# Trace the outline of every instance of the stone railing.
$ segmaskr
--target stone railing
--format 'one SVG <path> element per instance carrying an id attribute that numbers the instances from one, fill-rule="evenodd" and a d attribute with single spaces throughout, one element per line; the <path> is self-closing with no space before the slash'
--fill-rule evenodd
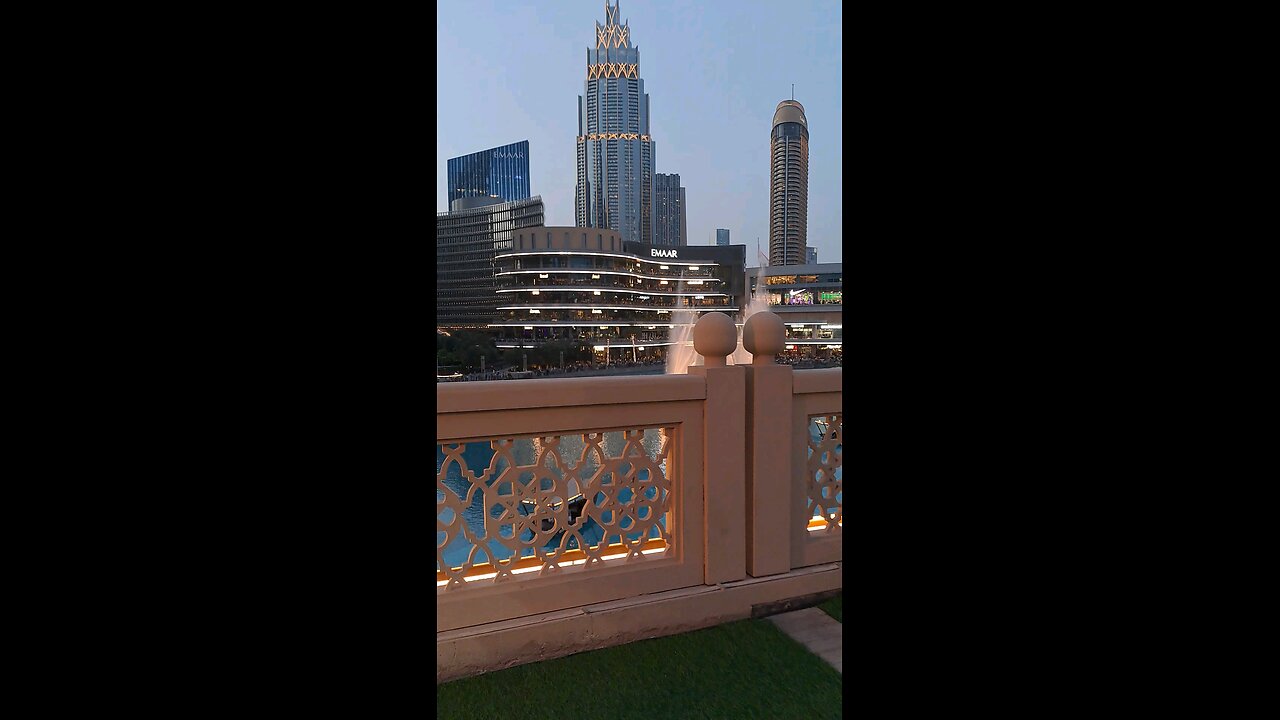
<path id="1" fill-rule="evenodd" d="M 752 355 L 752 365 L 727 365 L 726 358 L 736 350 L 736 330 L 729 316 L 714 311 L 697 320 L 693 348 L 704 360 L 685 375 L 540 379 L 516 383 L 482 382 L 437 385 L 437 681 L 493 668 L 625 641 L 639 633 L 652 636 L 748 616 L 755 606 L 841 587 L 842 476 L 842 368 L 797 373 L 772 358 L 783 349 L 784 327 L 779 317 L 767 311 L 750 316 L 744 328 L 743 345 Z M 633 611 L 591 631 L 567 618 L 591 616 L 595 623 L 636 603 L 666 608 L 650 615 Z M 539 638 L 536 652 L 529 649 L 530 631 Z"/>

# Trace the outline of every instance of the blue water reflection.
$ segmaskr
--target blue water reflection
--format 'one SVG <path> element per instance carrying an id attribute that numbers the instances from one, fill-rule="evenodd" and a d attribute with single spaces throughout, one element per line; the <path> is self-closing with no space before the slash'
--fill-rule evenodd
<path id="1" fill-rule="evenodd" d="M 477 487 L 471 501 L 463 510 L 462 519 L 474 535 L 485 540 L 471 562 L 475 564 L 508 559 L 515 553 L 495 539 L 485 537 L 484 518 L 484 493 Z M 600 466 L 592 453 L 573 473 L 557 479 L 557 487 L 567 499 L 581 491 L 581 486 Z M 461 455 L 468 469 L 480 477 L 493 459 L 495 452 L 486 440 L 468 443 Z M 474 546 L 459 527 L 443 551 L 444 561 L 451 567 L 462 566 Z M 621 542 L 621 534 L 614 533 L 606 541 L 604 528 L 590 518 L 578 517 L 573 526 L 581 525 L 579 532 L 588 546 Z M 537 439 L 516 439 L 512 446 L 512 456 L 519 467 L 535 463 L 541 443 Z M 560 436 L 559 454 L 565 466 L 577 465 L 585 444 L 581 435 Z M 464 500 L 471 488 L 458 463 L 450 463 L 443 484 Z M 621 457 L 626 441 L 621 431 L 605 433 L 601 447 L 608 458 Z M 660 428 L 646 429 L 641 441 L 645 454 L 655 460 L 661 450 L 662 438 Z M 509 540 L 513 531 L 512 525 L 490 522 L 491 530 Z M 562 532 L 552 537 L 543 547 L 547 550 L 556 550 L 565 539 Z M 445 461 L 444 445 L 437 445 L 437 476 Z M 632 491 L 624 488 L 618 491 L 618 503 L 631 501 Z M 491 519 L 498 519 L 503 513 L 502 505 L 495 504 L 489 510 Z M 532 481 L 532 472 L 523 471 L 517 480 L 527 485 Z M 570 535 L 566 549 L 578 549 L 578 540 Z M 521 550 L 521 557 L 533 556 L 534 551 L 531 546 Z M 626 533 L 627 539 L 633 541 L 641 537 L 643 532 Z M 529 542 L 534 534 L 525 529 L 520 540 Z M 437 546 L 448 536 L 442 531 L 437 531 Z M 448 521 L 451 512 L 447 509 L 439 514 L 441 520 Z M 445 493 L 437 488 L 437 502 L 443 501 Z M 657 527 L 650 530 L 650 537 L 660 537 Z M 664 514 L 658 521 L 664 532 L 666 519 Z M 660 465 L 663 473 L 668 473 L 665 459 Z M 640 470 L 640 479 L 646 479 L 647 470 Z M 499 473 L 506 464 L 500 461 Z"/>
<path id="2" fill-rule="evenodd" d="M 834 438 L 835 431 L 842 430 L 842 418 L 834 426 L 830 424 L 830 418 L 819 416 L 810 419 L 808 428 L 811 445 L 817 446 L 826 438 Z M 834 479 L 842 483 L 842 443 L 836 443 L 834 451 L 840 460 L 831 459 L 833 464 L 839 462 L 834 471 Z M 834 505 L 824 509 L 828 515 L 835 513 L 838 507 Z M 835 494 L 835 500 L 838 505 L 842 505 L 842 491 Z M 814 450 L 810 449 L 806 452 L 811 457 Z M 812 508 L 813 501 L 809 500 L 807 505 Z M 812 517 L 817 515 L 816 510 L 809 515 Z"/>

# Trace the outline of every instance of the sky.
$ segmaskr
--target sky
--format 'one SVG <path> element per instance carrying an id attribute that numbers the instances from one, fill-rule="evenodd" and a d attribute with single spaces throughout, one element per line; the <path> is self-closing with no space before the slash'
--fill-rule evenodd
<path id="1" fill-rule="evenodd" d="M 842 10 L 839 1 L 620 0 L 622 20 L 629 21 L 631 42 L 640 49 L 640 74 L 650 99 L 650 128 L 655 147 L 655 173 L 678 173 L 686 190 L 689 245 L 714 245 L 716 228 L 729 228 L 732 244 L 747 245 L 747 266 L 756 266 L 756 243 L 768 255 L 769 138 L 774 110 L 792 91 L 805 108 L 810 136 L 808 246 L 818 248 L 818 262 L 842 262 Z M 547 226 L 573 226 L 578 95 L 584 94 L 587 49 L 594 46 L 594 22 L 604 23 L 604 0 L 546 0 L 529 4 L 494 0 L 439 0 L 437 12 L 437 212 L 447 211 L 447 159 L 522 140 L 530 141 L 530 192 L 543 198 Z"/>

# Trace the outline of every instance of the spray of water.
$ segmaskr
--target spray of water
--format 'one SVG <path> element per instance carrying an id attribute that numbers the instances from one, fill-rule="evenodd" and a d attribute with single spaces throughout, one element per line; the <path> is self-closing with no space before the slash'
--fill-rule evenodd
<path id="1" fill-rule="evenodd" d="M 697 313 L 689 310 L 678 310 L 672 313 L 673 326 L 669 333 L 669 341 L 674 344 L 669 346 L 666 367 L 666 374 L 687 374 L 690 366 L 694 365 L 698 357 L 692 345 L 693 335 L 693 326 L 697 318 Z M 751 356 L 742 345 L 742 326 L 738 326 L 738 345 L 727 361 L 729 365 L 747 365 L 751 363 Z M 765 293 L 761 292 L 756 295 L 744 310 L 742 317 L 743 322 L 755 313 L 768 310 L 768 304 Z M 684 281 L 682 272 L 676 291 L 683 294 Z M 683 307 L 684 298 L 677 296 L 677 305 Z"/>
<path id="2" fill-rule="evenodd" d="M 696 313 L 685 308 L 686 299 L 683 295 L 685 284 L 683 267 L 675 291 L 680 294 L 675 297 L 676 309 L 670 315 L 672 324 L 668 338 L 669 342 L 666 366 L 666 374 L 687 374 L 689 366 L 693 365 L 697 356 L 692 345 L 693 341 L 693 325 L 696 320 Z"/>
<path id="3" fill-rule="evenodd" d="M 728 365 L 749 365 L 751 361 L 751 355 L 744 347 L 742 343 L 743 326 L 739 326 L 738 331 L 738 344 L 734 352 L 728 359 Z M 743 312 L 742 319 L 744 323 L 749 318 L 756 313 L 769 310 L 765 292 L 759 292 L 750 302 Z"/>

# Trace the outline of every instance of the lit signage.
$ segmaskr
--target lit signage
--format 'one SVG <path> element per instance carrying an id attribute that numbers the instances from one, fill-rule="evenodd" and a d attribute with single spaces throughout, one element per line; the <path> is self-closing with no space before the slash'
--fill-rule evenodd
<path id="1" fill-rule="evenodd" d="M 651 257 L 659 257 L 678 258 L 677 250 L 673 249 L 667 250 L 651 249 Z"/>

